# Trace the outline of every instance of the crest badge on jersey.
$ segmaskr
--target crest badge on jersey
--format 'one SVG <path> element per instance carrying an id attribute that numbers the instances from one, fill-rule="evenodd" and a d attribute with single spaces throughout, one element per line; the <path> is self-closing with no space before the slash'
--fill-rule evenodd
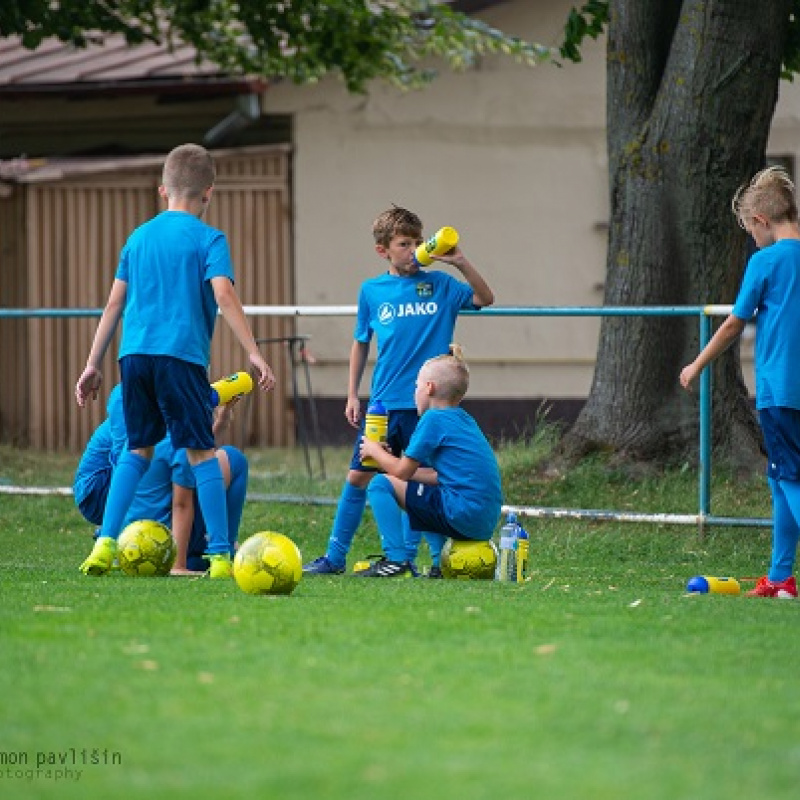
<path id="1" fill-rule="evenodd" d="M 416 285 L 416 292 L 419 297 L 432 297 L 433 293 L 433 287 L 432 283 L 428 282 L 421 282 Z"/>

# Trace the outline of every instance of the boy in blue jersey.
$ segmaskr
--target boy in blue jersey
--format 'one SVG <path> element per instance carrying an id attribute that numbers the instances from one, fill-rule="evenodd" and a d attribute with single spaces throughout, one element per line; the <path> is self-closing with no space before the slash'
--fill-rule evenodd
<path id="1" fill-rule="evenodd" d="M 756 405 L 767 451 L 767 475 L 773 504 L 773 534 L 771 564 L 767 575 L 760 578 L 750 596 L 786 598 L 797 598 L 796 580 L 793 573 L 800 528 L 800 229 L 793 182 L 782 168 L 772 167 L 758 173 L 749 184 L 738 190 L 733 202 L 733 209 L 739 223 L 751 236 L 760 250 L 750 258 L 733 310 L 695 360 L 680 373 L 680 383 L 688 390 L 703 369 L 735 342 L 755 313 L 756 335 L 755 363 L 756 375 Z"/>
<path id="2" fill-rule="evenodd" d="M 502 500 L 499 468 L 493 450 L 473 418 L 459 406 L 468 388 L 469 373 L 459 347 L 453 346 L 453 354 L 434 358 L 424 364 L 418 375 L 415 398 L 419 422 L 401 458 L 395 457 L 379 443 L 364 438 L 361 443 L 361 456 L 374 458 L 384 473 L 373 478 L 368 490 L 370 504 L 380 532 L 386 558 L 355 574 L 359 577 L 409 577 L 413 573 L 407 560 L 401 508 L 406 510 L 412 530 L 425 531 L 428 537 L 437 537 L 439 552 L 448 537 L 460 540 L 487 540 L 491 538 L 500 513 Z"/>
<path id="3" fill-rule="evenodd" d="M 168 209 L 135 230 L 124 245 L 111 292 L 97 329 L 87 363 L 74 389 L 79 407 L 96 397 L 103 378 L 99 367 L 124 312 L 119 358 L 128 446 L 120 455 L 109 489 L 101 531 L 93 549 L 80 568 L 86 575 L 103 575 L 111 568 L 116 554 L 116 542 L 139 482 L 148 468 L 156 444 L 169 432 L 175 449 L 185 448 L 196 482 L 198 500 L 209 533 L 210 578 L 230 578 L 232 574 L 223 476 L 214 449 L 211 399 L 207 374 L 211 340 L 218 311 L 222 313 L 258 374 L 258 387 L 265 392 L 275 386 L 273 373 L 259 351 L 233 285 L 233 272 L 226 235 L 201 221 L 212 196 L 215 177 L 213 159 L 202 146 L 186 144 L 172 150 L 165 160 L 160 193 Z"/>
<path id="4" fill-rule="evenodd" d="M 422 241 L 423 226 L 418 216 L 403 208 L 394 207 L 379 215 L 372 225 L 377 256 L 388 262 L 388 271 L 363 283 L 360 289 L 354 339 L 350 354 L 348 392 L 344 416 L 355 429 L 364 429 L 358 390 L 366 367 L 372 337 L 377 339 L 377 356 L 372 379 L 370 402 L 380 402 L 389 413 L 388 440 L 392 452 L 399 455 L 408 443 L 418 420 L 414 399 L 414 383 L 420 367 L 430 358 L 446 353 L 461 309 L 476 309 L 493 304 L 494 296 L 487 283 L 458 247 L 434 260 L 457 268 L 465 280 L 460 281 L 441 271 L 421 270 L 414 258 L 414 251 Z M 346 558 L 366 504 L 368 486 L 377 471 L 362 465 L 359 450 L 360 434 L 355 445 L 348 475 L 340 497 L 326 553 L 303 567 L 306 574 L 341 574 L 345 571 Z M 409 532 L 407 559 L 413 561 L 420 538 Z M 439 556 L 433 545 L 432 554 L 435 564 Z"/>
<path id="5" fill-rule="evenodd" d="M 176 451 L 168 434 L 156 447 L 148 470 L 140 482 L 123 524 L 123 528 L 133 521 L 144 519 L 156 520 L 171 529 L 177 545 L 177 556 L 171 573 L 178 575 L 203 572 L 209 567 L 204 555 L 207 546 L 205 524 L 196 502 L 195 481 L 184 450 Z M 107 418 L 92 435 L 76 472 L 73 489 L 76 504 L 85 518 L 96 525 L 101 525 L 109 486 L 115 464 L 126 443 L 121 386 L 117 385 L 110 394 L 107 405 Z M 236 447 L 224 446 L 216 451 L 226 489 L 229 553 L 233 556 L 247 490 L 248 464 L 243 454 Z M 214 430 L 215 435 L 227 425 L 231 416 L 231 404 L 218 408 L 215 415 Z"/>

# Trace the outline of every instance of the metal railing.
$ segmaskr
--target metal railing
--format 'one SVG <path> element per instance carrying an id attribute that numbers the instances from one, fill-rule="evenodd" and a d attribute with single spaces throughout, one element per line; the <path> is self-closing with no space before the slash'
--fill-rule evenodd
<path id="1" fill-rule="evenodd" d="M 504 506 L 503 512 L 513 511 L 522 516 L 561 519 L 587 519 L 626 522 L 647 522 L 684 525 L 696 525 L 701 529 L 707 525 L 751 527 L 770 527 L 773 521 L 769 518 L 731 517 L 715 516 L 711 511 L 712 458 L 711 453 L 711 368 L 706 368 L 701 374 L 699 384 L 699 454 L 698 477 L 698 510 L 697 514 L 647 513 L 592 509 L 553 508 L 532 506 Z M 699 322 L 699 349 L 703 349 L 711 337 L 711 317 L 728 315 L 732 307 L 728 305 L 707 305 L 703 306 L 608 306 L 597 307 L 575 306 L 531 307 L 514 306 L 490 307 L 477 311 L 462 311 L 462 316 L 499 317 L 616 317 L 635 316 L 639 317 L 666 316 L 697 317 Z M 357 309 L 354 305 L 330 306 L 285 306 L 244 306 L 245 315 L 254 316 L 355 316 Z M 0 308 L 0 318 L 100 317 L 103 309 L 64 309 L 52 308 L 24 309 Z"/>

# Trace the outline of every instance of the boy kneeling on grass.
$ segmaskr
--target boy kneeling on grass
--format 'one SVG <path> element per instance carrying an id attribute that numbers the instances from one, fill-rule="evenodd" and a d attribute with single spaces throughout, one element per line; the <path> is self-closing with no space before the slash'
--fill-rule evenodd
<path id="1" fill-rule="evenodd" d="M 368 489 L 369 500 L 381 537 L 386 558 L 355 574 L 360 577 L 409 577 L 413 575 L 411 564 L 407 561 L 401 510 L 407 511 L 411 528 L 441 537 L 442 545 L 447 538 L 481 541 L 491 539 L 500 514 L 502 501 L 499 467 L 491 446 L 475 421 L 460 405 L 469 385 L 469 372 L 459 345 L 451 345 L 451 354 L 429 359 L 418 372 L 415 401 L 420 420 L 403 455 L 398 458 L 386 450 L 382 444 L 363 438 L 361 444 L 361 458 L 373 458 L 384 473 L 373 478 Z M 438 563 L 433 563 L 430 576 L 441 577 Z M 430 464 L 422 469 L 421 463 Z"/>

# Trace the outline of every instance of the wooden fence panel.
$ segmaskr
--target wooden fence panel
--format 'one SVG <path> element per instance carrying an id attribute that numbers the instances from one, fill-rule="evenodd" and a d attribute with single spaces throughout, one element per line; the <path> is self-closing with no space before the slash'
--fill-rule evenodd
<path id="1" fill-rule="evenodd" d="M 132 169 L 122 160 L 117 171 L 76 175 L 57 180 L 15 186 L 13 198 L 0 198 L 0 253 L 2 257 L 2 306 L 37 308 L 44 307 L 103 308 L 113 279 L 120 250 L 132 229 L 154 215 L 160 208 L 157 188 L 160 177 L 160 164 Z M 85 362 L 97 324 L 97 318 L 0 320 L 0 363 L 5 379 L 0 386 L 0 440 L 42 449 L 80 451 L 104 415 L 106 396 L 118 379 L 115 342 L 103 365 L 105 381 L 100 401 L 83 410 L 76 408 L 73 386 Z M 228 151 L 217 156 L 218 182 L 206 221 L 226 231 L 232 250 L 237 289 L 244 304 L 291 304 L 292 294 L 289 241 L 290 211 L 287 148 L 248 148 L 244 152 Z M 295 435 L 288 366 L 282 349 L 264 349 L 279 382 L 277 390 L 266 397 L 260 394 L 243 407 L 227 441 L 242 446 L 248 444 L 283 446 L 293 444 Z M 223 320 L 218 321 L 212 348 L 211 378 L 248 368 L 246 356 Z M 251 319 L 257 338 L 279 338 L 293 331 L 292 319 Z"/>

